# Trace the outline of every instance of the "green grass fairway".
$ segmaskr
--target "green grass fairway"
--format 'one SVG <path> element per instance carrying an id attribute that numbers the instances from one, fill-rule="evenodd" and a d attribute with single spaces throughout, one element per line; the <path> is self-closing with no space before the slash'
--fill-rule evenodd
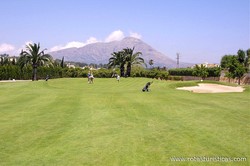
<path id="1" fill-rule="evenodd" d="M 143 78 L 122 78 L 119 84 L 115 79 L 95 79 L 95 84 L 88 84 L 86 78 L 58 79 L 48 81 L 0 83 L 0 166 L 19 165 L 59 165 L 63 165 L 124 166 L 194 165 L 250 165 L 250 90 L 248 86 L 243 93 L 197 94 L 186 91 L 176 90 L 176 86 L 195 85 L 195 82 L 176 82 L 155 80 L 151 87 L 151 92 L 145 93 L 140 91 L 149 79 Z M 247 157 L 247 161 L 237 162 L 197 162 L 193 161 L 185 162 L 177 162 L 171 161 L 171 157 Z"/>

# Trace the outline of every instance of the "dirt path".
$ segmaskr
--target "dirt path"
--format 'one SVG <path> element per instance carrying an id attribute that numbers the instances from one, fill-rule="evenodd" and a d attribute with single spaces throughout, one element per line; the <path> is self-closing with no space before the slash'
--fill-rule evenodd
<path id="1" fill-rule="evenodd" d="M 186 90 L 196 93 L 219 93 L 236 92 L 243 92 L 244 90 L 245 89 L 239 86 L 238 87 L 224 86 L 226 85 L 211 84 L 198 84 L 198 86 L 188 87 L 181 87 L 176 89 L 182 90 Z"/>

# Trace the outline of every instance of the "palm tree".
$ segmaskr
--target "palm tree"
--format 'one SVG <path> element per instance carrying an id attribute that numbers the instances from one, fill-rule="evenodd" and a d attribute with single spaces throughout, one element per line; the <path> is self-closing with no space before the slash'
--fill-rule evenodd
<path id="1" fill-rule="evenodd" d="M 153 59 L 150 59 L 149 61 L 149 65 L 151 66 L 152 69 L 153 63 L 154 65 Z"/>
<path id="2" fill-rule="evenodd" d="M 27 66 L 25 65 L 31 64 L 33 69 L 32 76 L 32 81 L 37 80 L 37 68 L 38 66 L 42 66 L 46 64 L 52 64 L 52 62 L 53 60 L 51 55 L 43 53 L 47 49 L 45 49 L 40 52 L 40 44 L 38 43 L 39 44 L 34 43 L 33 45 L 31 44 L 26 45 L 26 50 L 28 51 L 24 51 L 22 50 L 20 54 L 19 63 L 21 66 L 22 67 Z"/>
<path id="3" fill-rule="evenodd" d="M 202 66 L 195 65 L 195 67 L 193 73 L 194 75 L 202 78 L 203 81 L 208 75 L 209 74 L 206 67 L 202 64 L 200 65 Z"/>
<path id="4" fill-rule="evenodd" d="M 139 57 L 139 56 L 143 54 L 140 52 L 138 52 L 134 53 L 134 46 L 133 49 L 129 48 L 123 49 L 124 53 L 125 53 L 127 66 L 126 76 L 128 76 L 128 78 L 131 74 L 131 69 L 133 65 L 143 65 L 147 66 L 146 65 L 143 58 Z"/>
<path id="5" fill-rule="evenodd" d="M 114 52 L 111 54 L 112 56 L 109 60 L 108 66 L 111 67 L 119 67 L 120 71 L 120 75 L 123 76 L 124 76 L 124 71 L 125 67 L 124 67 L 126 62 L 125 59 L 125 55 L 123 51 L 118 51 L 120 52 Z"/>

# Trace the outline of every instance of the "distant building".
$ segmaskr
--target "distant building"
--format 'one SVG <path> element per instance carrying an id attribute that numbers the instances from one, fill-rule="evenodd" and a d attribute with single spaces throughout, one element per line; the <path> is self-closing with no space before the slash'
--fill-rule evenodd
<path id="1" fill-rule="evenodd" d="M 75 68 L 75 65 L 71 65 L 69 62 L 67 65 L 68 68 Z"/>
<path id="2" fill-rule="evenodd" d="M 14 57 L 9 57 L 9 61 L 12 61 L 10 62 L 15 61 L 16 63 L 17 59 L 14 55 Z"/>
<path id="3" fill-rule="evenodd" d="M 197 65 L 200 67 L 201 67 L 201 65 L 205 66 L 207 68 L 219 67 L 221 65 L 217 64 L 210 64 L 207 62 L 206 62 L 202 64 L 198 64 L 192 66 L 191 68 L 193 68 Z"/>

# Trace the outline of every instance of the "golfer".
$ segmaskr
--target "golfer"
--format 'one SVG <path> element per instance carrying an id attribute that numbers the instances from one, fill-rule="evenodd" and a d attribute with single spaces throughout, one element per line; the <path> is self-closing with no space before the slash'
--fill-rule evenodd
<path id="1" fill-rule="evenodd" d="M 120 80 L 120 76 L 117 74 L 116 80 L 119 82 Z"/>

